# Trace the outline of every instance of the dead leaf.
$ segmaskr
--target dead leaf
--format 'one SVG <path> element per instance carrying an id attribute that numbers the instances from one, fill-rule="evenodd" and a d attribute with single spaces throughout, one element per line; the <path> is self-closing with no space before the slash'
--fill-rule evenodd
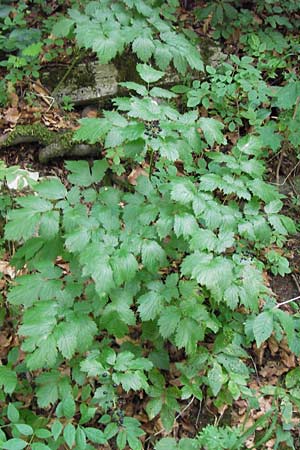
<path id="1" fill-rule="evenodd" d="M 140 176 L 144 176 L 148 177 L 149 176 L 147 172 L 140 166 L 137 166 L 136 168 L 132 170 L 132 171 L 128 176 L 128 182 L 132 185 L 137 185 L 137 178 Z"/>
<path id="2" fill-rule="evenodd" d="M 16 124 L 17 123 L 19 119 L 21 114 L 20 113 L 16 107 L 10 107 L 12 108 L 8 108 L 5 113 L 5 120 L 10 123 Z"/>

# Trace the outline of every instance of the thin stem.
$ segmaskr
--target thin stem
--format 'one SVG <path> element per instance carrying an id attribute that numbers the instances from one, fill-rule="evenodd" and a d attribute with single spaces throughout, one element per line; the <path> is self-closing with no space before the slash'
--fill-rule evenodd
<path id="1" fill-rule="evenodd" d="M 73 60 L 71 64 L 63 76 L 59 81 L 55 88 L 54 88 L 52 92 L 52 96 L 56 96 L 55 95 L 64 82 L 66 80 L 76 64 L 80 59 L 81 59 L 82 55 L 80 51 L 79 53 L 75 55 Z"/>
<path id="2" fill-rule="evenodd" d="M 152 172 L 153 174 L 154 162 L 154 150 L 152 149 L 150 149 L 150 156 L 149 173 L 149 180 L 151 180 Z"/>
<path id="3" fill-rule="evenodd" d="M 288 304 L 295 301 L 300 299 L 300 295 L 298 296 L 293 298 L 279 303 L 275 306 L 274 307 L 273 309 L 279 308 L 284 305 L 287 304 Z"/>

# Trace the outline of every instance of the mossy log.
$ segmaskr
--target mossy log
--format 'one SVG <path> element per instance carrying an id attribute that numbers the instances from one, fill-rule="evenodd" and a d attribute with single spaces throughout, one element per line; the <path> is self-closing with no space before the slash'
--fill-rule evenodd
<path id="1" fill-rule="evenodd" d="M 36 123 L 31 125 L 18 125 L 10 132 L 0 137 L 0 148 L 10 147 L 16 145 L 26 143 L 38 143 L 43 146 L 39 152 L 39 161 L 42 163 L 46 163 L 51 159 L 68 155 L 81 157 L 97 153 L 99 150 L 99 145 L 92 145 L 73 142 L 73 131 L 67 131 L 57 132 L 50 130 L 44 125 L 40 123 Z"/>

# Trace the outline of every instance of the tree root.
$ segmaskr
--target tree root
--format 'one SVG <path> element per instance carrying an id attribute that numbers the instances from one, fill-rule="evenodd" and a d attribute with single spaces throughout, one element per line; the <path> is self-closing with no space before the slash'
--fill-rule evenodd
<path id="1" fill-rule="evenodd" d="M 50 130 L 44 125 L 40 123 L 36 123 L 31 125 L 18 125 L 9 133 L 0 137 L 0 148 L 8 147 L 25 143 L 39 143 L 44 147 L 39 150 L 39 161 L 44 164 L 54 158 L 66 156 L 76 156 L 80 157 L 95 154 L 99 151 L 99 145 L 92 145 L 73 142 L 73 132 L 71 131 L 57 132 Z"/>

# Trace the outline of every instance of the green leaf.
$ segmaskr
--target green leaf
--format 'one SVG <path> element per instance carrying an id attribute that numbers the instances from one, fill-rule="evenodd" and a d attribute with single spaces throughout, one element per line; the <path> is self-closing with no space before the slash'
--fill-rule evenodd
<path id="1" fill-rule="evenodd" d="M 226 140 L 221 131 L 224 127 L 222 123 L 215 119 L 203 117 L 202 116 L 199 120 L 199 124 L 203 132 L 205 138 L 210 147 L 214 147 L 213 146 L 215 142 L 219 144 L 225 144 Z"/>
<path id="2" fill-rule="evenodd" d="M 4 366 L 0 366 L 0 386 L 3 387 L 4 392 L 8 394 L 12 394 L 14 391 L 16 387 L 17 383 L 17 377 L 16 372 L 7 367 L 3 365 Z"/>
<path id="3" fill-rule="evenodd" d="M 85 427 L 84 430 L 86 435 L 88 439 L 94 443 L 99 444 L 107 444 L 107 441 L 104 434 L 101 430 L 91 427 Z"/>
<path id="4" fill-rule="evenodd" d="M 156 82 L 160 79 L 165 75 L 165 73 L 161 71 L 159 71 L 146 64 L 137 64 L 136 69 L 140 76 L 144 81 L 148 83 L 152 83 Z"/>
<path id="5" fill-rule="evenodd" d="M 291 80 L 283 87 L 279 88 L 276 105 L 280 108 L 285 109 L 290 109 L 296 104 L 298 96 L 300 96 L 300 82 L 298 81 Z"/>
<path id="6" fill-rule="evenodd" d="M 68 176 L 68 178 L 69 182 L 75 185 L 86 187 L 90 186 L 93 182 L 93 178 L 91 172 L 90 167 L 87 161 L 66 161 L 65 165 L 66 165 L 67 170 L 71 172 Z"/>
<path id="7" fill-rule="evenodd" d="M 54 36 L 59 37 L 67 37 L 70 31 L 72 26 L 74 25 L 74 21 L 73 20 L 69 18 L 64 17 L 57 21 L 56 21 L 52 29 L 52 32 Z"/>
<path id="8" fill-rule="evenodd" d="M 45 444 L 40 442 L 35 442 L 37 443 L 32 443 L 31 445 L 31 449 L 34 450 L 52 450 L 49 446 Z"/>
<path id="9" fill-rule="evenodd" d="M 3 449 L 10 450 L 20 450 L 24 448 L 28 445 L 28 442 L 25 441 L 21 439 L 13 438 L 14 439 L 9 439 L 9 440 L 1 444 L 1 448 Z"/>
<path id="10" fill-rule="evenodd" d="M 160 312 L 162 308 L 163 304 L 162 298 L 160 294 L 154 291 L 149 291 L 149 292 L 139 297 L 138 302 L 139 304 L 138 311 L 141 317 L 142 321 L 152 320 L 155 319 Z"/>
<path id="11" fill-rule="evenodd" d="M 145 240 L 142 245 L 142 262 L 143 264 L 148 270 L 152 272 L 156 271 L 159 267 L 163 265 L 165 261 L 165 252 L 157 242 L 153 240 Z"/>
<path id="12" fill-rule="evenodd" d="M 86 442 L 86 436 L 84 431 L 82 428 L 78 427 L 76 431 L 76 437 L 75 435 L 76 441 L 76 445 L 78 449 L 79 450 L 85 450 L 86 448 L 87 443 Z"/>
<path id="13" fill-rule="evenodd" d="M 89 144 L 94 144 L 103 140 L 105 135 L 109 131 L 110 127 L 109 123 L 102 120 L 104 119 L 90 118 L 85 118 L 80 120 L 81 125 L 79 129 L 75 131 L 73 137 L 74 141 L 85 141 L 91 143 Z"/>
<path id="14" fill-rule="evenodd" d="M 253 323 L 253 331 L 257 346 L 258 347 L 271 336 L 273 329 L 273 313 L 270 311 L 266 311 L 261 313 L 255 318 L 255 319 Z"/>
<path id="15" fill-rule="evenodd" d="M 167 338 L 169 337 L 174 333 L 181 318 L 181 316 L 180 312 L 178 308 L 174 306 L 168 306 L 166 307 L 165 307 L 160 315 L 158 322 L 159 328 L 160 333 L 163 338 Z"/>
<path id="16" fill-rule="evenodd" d="M 159 398 L 154 398 L 148 401 L 147 405 L 146 406 L 146 411 L 150 420 L 151 420 L 160 413 L 163 403 L 162 404 L 162 400 L 159 396 Z"/>
<path id="17" fill-rule="evenodd" d="M 178 97 L 177 96 L 176 94 L 168 90 L 159 87 L 155 87 L 150 90 L 150 94 L 152 97 L 165 98 L 169 99 L 174 98 Z"/>
<path id="18" fill-rule="evenodd" d="M 125 448 L 127 440 L 127 435 L 126 431 L 121 429 L 119 433 L 118 434 L 116 442 L 119 450 L 123 450 Z"/>
<path id="19" fill-rule="evenodd" d="M 175 416 L 175 411 L 171 409 L 168 405 L 164 404 L 162 407 L 160 414 L 160 417 L 163 425 L 166 430 L 167 431 L 171 431 L 173 427 Z"/>
<path id="20" fill-rule="evenodd" d="M 67 419 L 70 419 L 74 417 L 76 410 L 76 405 L 74 399 L 72 395 L 68 395 L 67 397 L 63 399 L 62 404 L 63 413 Z"/>
<path id="21" fill-rule="evenodd" d="M 19 412 L 15 406 L 11 403 L 9 403 L 7 410 L 7 416 L 8 418 L 12 423 L 17 422 L 18 422 L 19 418 L 20 417 Z"/>
<path id="22" fill-rule="evenodd" d="M 63 432 L 63 436 L 65 441 L 70 449 L 72 448 L 75 442 L 75 433 L 76 431 L 74 426 L 70 423 L 68 423 L 65 427 Z"/>
<path id="23" fill-rule="evenodd" d="M 138 58 L 142 60 L 143 62 L 147 62 L 151 57 L 155 49 L 154 43 L 153 42 L 150 38 L 142 36 L 139 36 L 133 41 L 132 46 L 132 50 L 137 54 Z"/>
<path id="24" fill-rule="evenodd" d="M 21 435 L 29 436 L 33 434 L 33 430 L 31 426 L 24 424 L 16 424 L 14 425 Z"/>
<path id="25" fill-rule="evenodd" d="M 175 340 L 176 345 L 180 348 L 185 348 L 186 352 L 190 354 L 195 352 L 197 348 L 198 341 L 202 340 L 204 336 L 204 331 L 200 325 L 196 321 L 191 318 L 185 318 L 180 321 L 176 331 Z"/>
<path id="26" fill-rule="evenodd" d="M 221 365 L 216 362 L 214 362 L 213 366 L 208 372 L 207 379 L 208 377 L 208 382 L 214 396 L 217 396 L 220 391 L 224 381 Z"/>
<path id="27" fill-rule="evenodd" d="M 107 161 L 104 159 L 100 160 L 98 160 L 94 161 L 92 168 L 92 177 L 93 183 L 99 183 L 104 178 L 106 171 L 107 170 L 109 166 Z"/>
<path id="28" fill-rule="evenodd" d="M 173 438 L 162 438 L 155 446 L 155 450 L 178 450 L 177 444 L 175 439 Z"/>
<path id="29" fill-rule="evenodd" d="M 237 149 L 241 152 L 248 155 L 252 155 L 259 156 L 261 151 L 262 145 L 261 140 L 259 137 L 251 135 L 246 135 L 248 136 L 243 137 L 238 141 L 237 145 Z"/>
<path id="30" fill-rule="evenodd" d="M 55 336 L 57 340 L 57 346 L 60 351 L 65 358 L 70 359 L 73 357 L 77 348 L 77 336 L 75 331 L 69 322 L 62 322 L 55 328 Z"/>
<path id="31" fill-rule="evenodd" d="M 129 281 L 135 276 L 138 269 L 138 265 L 137 261 L 133 255 L 134 254 L 121 250 L 114 254 L 113 259 L 112 257 L 111 263 L 113 271 L 114 278 L 118 286 L 124 282 Z"/>
<path id="32" fill-rule="evenodd" d="M 134 82 L 130 82 L 123 82 L 119 83 L 120 85 L 121 86 L 126 88 L 130 90 L 133 90 L 142 96 L 146 96 L 148 95 L 148 91 L 146 87 L 140 84 Z"/>
<path id="33" fill-rule="evenodd" d="M 183 213 L 179 215 L 175 215 L 174 222 L 174 231 L 177 237 L 183 236 L 184 238 L 188 238 L 194 234 L 198 229 L 198 225 L 196 220 L 194 216 L 190 214 L 186 213 Z"/>
<path id="34" fill-rule="evenodd" d="M 54 440 L 56 441 L 61 433 L 63 429 L 63 425 L 61 423 L 57 418 L 52 424 L 51 426 L 51 430 Z"/>
<path id="35" fill-rule="evenodd" d="M 287 374 L 285 379 L 285 383 L 287 388 L 290 389 L 300 384 L 300 367 L 296 367 L 295 369 L 290 370 Z"/>
<path id="36" fill-rule="evenodd" d="M 112 422 L 106 425 L 104 432 L 105 438 L 108 440 L 112 439 L 118 432 L 119 430 L 118 425 L 115 423 Z"/>
<path id="37" fill-rule="evenodd" d="M 67 191 L 65 187 L 61 181 L 57 178 L 53 178 L 45 180 L 44 180 L 38 183 L 35 187 L 36 192 L 37 192 L 43 197 L 46 199 L 53 200 L 57 200 L 65 198 L 67 194 Z"/>

